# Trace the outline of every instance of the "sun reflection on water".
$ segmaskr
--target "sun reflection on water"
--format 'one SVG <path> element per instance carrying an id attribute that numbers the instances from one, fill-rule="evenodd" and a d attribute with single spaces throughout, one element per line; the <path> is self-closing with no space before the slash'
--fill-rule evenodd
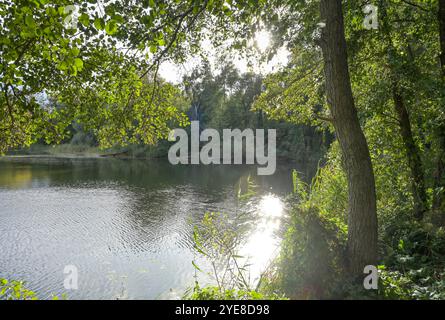
<path id="1" fill-rule="evenodd" d="M 262 197 L 257 208 L 255 224 L 252 232 L 248 238 L 247 242 L 243 247 L 241 251 L 242 255 L 247 258 L 250 265 L 250 277 L 252 284 L 256 284 L 261 275 L 261 273 L 265 271 L 277 253 L 280 241 L 276 234 L 280 226 L 281 220 L 285 212 L 282 200 L 277 195 L 269 194 Z"/>

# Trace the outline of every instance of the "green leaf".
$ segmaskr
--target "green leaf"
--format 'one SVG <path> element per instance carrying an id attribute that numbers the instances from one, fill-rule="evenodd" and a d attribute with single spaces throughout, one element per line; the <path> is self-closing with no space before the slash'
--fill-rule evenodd
<path id="1" fill-rule="evenodd" d="M 68 66 L 66 62 L 64 61 L 63 61 L 58 65 L 58 69 L 63 71 L 66 70 L 67 70 Z"/>
<path id="2" fill-rule="evenodd" d="M 74 46 L 71 50 L 71 54 L 74 56 L 78 56 L 80 52 L 79 48 L 75 47 Z"/>
<path id="3" fill-rule="evenodd" d="M 202 272 L 202 270 L 198 267 L 194 261 L 192 261 L 192 264 L 197 270 Z"/>
<path id="4" fill-rule="evenodd" d="M 118 23 L 120 24 L 125 22 L 124 18 L 120 15 L 116 14 L 112 16 L 112 19 Z"/>
<path id="5" fill-rule="evenodd" d="M 112 20 L 110 20 L 106 23 L 105 30 L 107 34 L 112 35 L 117 31 L 117 26 L 116 21 Z"/>
<path id="6" fill-rule="evenodd" d="M 79 71 L 82 70 L 83 66 L 83 61 L 79 58 L 75 58 L 74 60 L 74 64 L 75 66 Z"/>
<path id="7" fill-rule="evenodd" d="M 105 23 L 103 18 L 96 18 L 94 21 L 94 25 L 97 30 L 103 30 L 105 26 Z"/>
<path id="8" fill-rule="evenodd" d="M 34 29 L 36 26 L 35 22 L 32 16 L 31 15 L 27 15 L 25 18 L 25 22 L 27 26 Z"/>
<path id="9" fill-rule="evenodd" d="M 90 23 L 89 16 L 85 13 L 83 13 L 79 18 L 79 20 L 82 24 L 83 25 L 86 27 L 88 27 Z"/>

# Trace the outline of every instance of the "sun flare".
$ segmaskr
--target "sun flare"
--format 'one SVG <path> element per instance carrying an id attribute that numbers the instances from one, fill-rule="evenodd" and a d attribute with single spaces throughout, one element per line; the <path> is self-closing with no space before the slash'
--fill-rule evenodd
<path id="1" fill-rule="evenodd" d="M 271 40 L 270 33 L 267 31 L 263 30 L 261 31 L 260 31 L 255 34 L 255 42 L 258 49 L 262 52 L 266 51 L 270 45 Z"/>

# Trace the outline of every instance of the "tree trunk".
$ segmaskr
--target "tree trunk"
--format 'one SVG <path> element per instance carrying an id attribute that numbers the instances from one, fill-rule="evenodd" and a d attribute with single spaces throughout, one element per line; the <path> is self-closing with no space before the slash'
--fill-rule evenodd
<path id="1" fill-rule="evenodd" d="M 391 86 L 394 108 L 397 116 L 399 129 L 404 147 L 412 181 L 411 184 L 411 190 L 413 195 L 414 205 L 414 215 L 417 220 L 422 220 L 425 213 L 428 207 L 423 167 L 419 149 L 415 143 L 411 127 L 411 123 L 408 111 L 405 104 L 403 96 L 401 92 L 397 69 L 392 61 L 398 57 L 391 37 L 392 30 L 389 24 L 385 4 L 382 0 L 379 8 L 381 13 L 380 17 L 382 22 L 381 27 L 382 41 L 386 43 L 387 57 L 391 79 Z M 408 44 L 408 53 L 411 52 Z"/>
<path id="2" fill-rule="evenodd" d="M 443 80 L 445 81 L 445 0 L 439 0 L 438 18 L 439 22 L 439 26 L 440 46 L 440 51 L 441 49 L 440 57 L 442 73 Z"/>
<path id="3" fill-rule="evenodd" d="M 404 104 L 404 101 L 402 96 L 398 90 L 396 82 L 393 85 L 393 95 L 394 105 L 398 118 L 400 131 L 405 149 L 412 178 L 412 190 L 414 201 L 414 213 L 417 220 L 422 220 L 427 208 L 427 196 L 425 187 L 424 174 L 421 160 L 419 150 L 414 141 L 408 112 Z"/>
<path id="4" fill-rule="evenodd" d="M 434 189 L 438 191 L 441 187 L 445 189 L 445 126 L 444 119 L 440 119 L 443 120 L 438 129 L 438 155 L 436 161 L 436 166 L 434 174 Z M 438 16 L 439 24 L 440 54 L 442 89 L 441 98 L 442 104 L 445 104 L 445 95 L 444 91 L 445 83 L 445 0 L 439 0 Z M 435 211 L 442 212 L 442 222 L 445 226 L 445 190 L 442 190 L 435 194 L 433 200 L 433 210 Z"/>
<path id="5" fill-rule="evenodd" d="M 377 261 L 377 222 L 376 205 L 375 182 L 368 145 L 360 125 L 355 106 L 350 82 L 350 78 L 347 60 L 347 50 L 344 29 L 343 17 L 341 0 L 321 0 L 320 11 L 322 22 L 326 25 L 322 27 L 320 43 L 323 52 L 327 99 L 333 120 L 333 124 L 338 138 L 346 168 L 349 200 L 348 211 L 348 249 L 349 271 L 356 276 L 362 275 L 365 265 L 375 265 Z"/>

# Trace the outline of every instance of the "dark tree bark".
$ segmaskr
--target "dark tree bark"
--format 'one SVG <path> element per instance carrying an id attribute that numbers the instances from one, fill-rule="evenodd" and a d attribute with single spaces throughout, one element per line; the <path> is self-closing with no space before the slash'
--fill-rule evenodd
<path id="1" fill-rule="evenodd" d="M 387 61 L 391 77 L 391 86 L 394 108 L 397 116 L 399 129 L 401 136 L 407 159 L 411 177 L 411 187 L 414 203 L 414 215 L 417 220 L 422 220 L 425 213 L 428 207 L 423 165 L 420 155 L 420 150 L 415 142 L 411 126 L 410 116 L 403 97 L 400 86 L 398 73 L 396 67 L 393 62 L 397 56 L 396 50 L 391 37 L 392 29 L 388 21 L 387 13 L 384 1 L 380 1 L 380 13 L 382 41 L 386 43 Z M 408 44 L 408 51 L 409 55 L 413 59 L 410 48 Z"/>
<path id="2" fill-rule="evenodd" d="M 439 126 L 438 131 L 438 142 L 439 150 L 436 162 L 436 167 L 434 175 L 434 186 L 437 191 L 441 187 L 445 188 L 445 123 L 442 122 Z M 444 91 L 445 83 L 445 0 L 439 0 L 438 16 L 439 26 L 440 51 L 441 50 L 440 56 L 442 83 L 442 104 L 445 104 L 445 95 Z M 442 222 L 445 226 L 445 190 L 435 195 L 433 199 L 433 210 L 438 211 L 442 211 Z"/>
<path id="3" fill-rule="evenodd" d="M 417 220 L 422 220 L 427 208 L 427 197 L 424 178 L 424 173 L 419 150 L 413 138 L 410 120 L 408 112 L 405 106 L 403 98 L 398 89 L 396 82 L 393 85 L 393 95 L 394 105 L 399 122 L 399 127 L 405 149 L 409 167 L 411 172 L 412 180 L 412 190 L 414 201 L 414 213 Z"/>
<path id="4" fill-rule="evenodd" d="M 445 79 L 445 0 L 439 0 L 438 16 L 439 24 L 440 47 L 441 50 L 440 57 L 442 72 L 442 76 L 444 81 Z"/>
<path id="5" fill-rule="evenodd" d="M 348 249 L 349 271 L 354 275 L 363 275 L 363 270 L 366 265 L 375 265 L 377 261 L 377 224 L 376 203 L 375 182 L 368 145 L 360 125 L 352 93 L 347 58 L 347 47 L 344 32 L 344 25 L 341 0 L 321 0 L 320 8 L 321 20 L 326 26 L 322 27 L 320 43 L 323 52 L 327 99 L 333 119 L 333 123 L 340 146 L 345 164 L 348 181 L 349 204 L 348 209 Z"/>

